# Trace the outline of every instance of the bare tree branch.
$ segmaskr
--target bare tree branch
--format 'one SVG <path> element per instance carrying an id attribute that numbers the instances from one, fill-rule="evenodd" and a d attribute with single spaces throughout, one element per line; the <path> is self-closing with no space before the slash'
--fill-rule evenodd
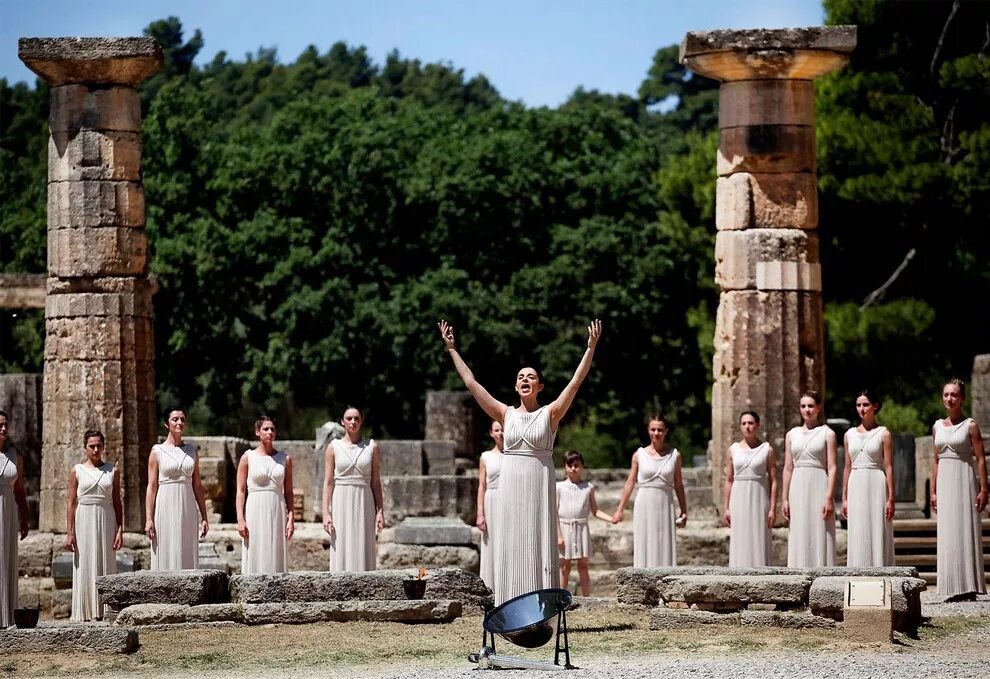
<path id="1" fill-rule="evenodd" d="M 907 253 L 900 264 L 884 284 L 869 294 L 864 300 L 858 310 L 863 311 L 875 303 L 882 299 L 886 291 L 895 281 L 914 257 L 916 253 L 915 248 L 911 248 Z"/>
<path id="2" fill-rule="evenodd" d="M 934 75 L 938 59 L 949 27 L 960 6 L 960 0 L 954 0 L 952 7 L 943 27 L 943 28 L 935 49 L 930 66 L 930 73 Z"/>

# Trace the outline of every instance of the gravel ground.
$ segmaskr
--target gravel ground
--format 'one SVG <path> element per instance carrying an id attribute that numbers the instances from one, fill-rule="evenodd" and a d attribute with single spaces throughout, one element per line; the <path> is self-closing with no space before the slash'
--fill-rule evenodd
<path id="1" fill-rule="evenodd" d="M 945 597 L 938 594 L 934 591 L 934 586 L 920 594 L 923 615 L 930 617 L 965 616 L 975 616 L 990 617 L 990 595 L 986 594 L 977 595 L 976 601 L 954 602 L 946 602 Z M 990 675 L 990 669 L 985 673 Z"/>

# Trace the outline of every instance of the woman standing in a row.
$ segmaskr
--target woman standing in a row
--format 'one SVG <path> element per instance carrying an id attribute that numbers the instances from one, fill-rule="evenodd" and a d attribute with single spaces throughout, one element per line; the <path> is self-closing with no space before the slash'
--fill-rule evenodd
<path id="1" fill-rule="evenodd" d="M 836 436 L 829 426 L 819 423 L 822 399 L 816 391 L 807 391 L 800 397 L 799 406 L 803 424 L 790 430 L 785 437 L 785 454 L 782 511 L 785 519 L 789 521 L 788 554 L 787 566 L 794 568 L 835 566 L 835 528 L 834 497 L 836 478 Z"/>
<path id="2" fill-rule="evenodd" d="M 842 512 L 847 521 L 847 567 L 874 567 L 894 565 L 893 525 L 894 505 L 894 486 L 892 464 L 892 438 L 890 432 L 877 422 L 876 417 L 882 407 L 882 402 L 867 389 L 857 395 L 855 406 L 861 421 L 857 427 L 846 432 Z"/>
<path id="3" fill-rule="evenodd" d="M 198 539 L 206 536 L 209 528 L 205 504 L 205 497 L 195 445 L 184 443 L 182 438 L 186 423 L 186 415 L 180 407 L 168 407 L 163 417 L 168 433 L 165 441 L 152 447 L 148 465 L 148 484 L 146 498 L 146 522 L 145 531 L 151 542 L 151 570 L 194 569 L 198 567 Z"/>
<path id="4" fill-rule="evenodd" d="M 975 420 L 964 416 L 962 409 L 965 395 L 963 382 L 953 378 L 943 386 L 942 398 L 946 411 L 946 417 L 935 422 L 932 429 L 934 448 L 934 461 L 932 476 L 931 506 L 937 517 L 937 593 L 954 599 L 973 598 L 978 593 L 986 593 L 980 514 L 987 506 L 987 468 L 981 432 Z"/>
<path id="5" fill-rule="evenodd" d="M 494 520 L 495 508 L 502 462 L 503 441 L 502 426 L 499 422 L 492 420 L 489 433 L 494 443 L 493 448 L 482 453 L 479 465 L 479 487 L 477 499 L 477 513 L 476 524 L 481 532 L 480 559 L 480 576 L 489 588 L 494 588 L 494 545 L 496 526 Z"/>
<path id="6" fill-rule="evenodd" d="M 18 533 L 22 541 L 27 535 L 29 530 L 27 501 L 23 483 L 23 466 L 17 451 L 9 442 L 9 425 L 7 412 L 0 410 L 0 568 L 0 629 L 14 624 L 13 612 L 17 605 L 18 591 Z"/>
<path id="7" fill-rule="evenodd" d="M 730 528 L 729 567 L 750 567 L 770 565 L 772 548 L 771 531 L 775 521 L 775 506 L 777 481 L 776 458 L 772 446 L 758 438 L 760 419 L 756 411 L 745 411 L 740 416 L 740 429 L 743 436 L 742 440 L 731 445 L 726 463 L 726 477 L 724 489 L 724 521 Z"/>

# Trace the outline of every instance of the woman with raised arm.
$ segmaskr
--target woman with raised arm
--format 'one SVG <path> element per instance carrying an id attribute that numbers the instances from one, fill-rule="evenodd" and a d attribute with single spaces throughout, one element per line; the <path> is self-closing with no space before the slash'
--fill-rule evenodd
<path id="1" fill-rule="evenodd" d="M 856 396 L 855 407 L 861 421 L 857 427 L 846 432 L 842 514 L 847 520 L 847 567 L 894 566 L 893 518 L 895 506 L 894 499 L 894 478 L 892 468 L 892 438 L 890 432 L 876 421 L 876 417 L 883 404 L 870 390 L 863 390 Z"/>
<path id="2" fill-rule="evenodd" d="M 276 428 L 273 418 L 262 414 L 255 422 L 255 433 L 259 443 L 256 449 L 246 451 L 240 458 L 237 471 L 236 511 L 238 532 L 242 539 L 242 555 L 241 574 L 261 574 L 280 573 L 288 571 L 287 542 L 294 535 L 292 460 L 287 453 L 275 449 Z"/>
<path id="3" fill-rule="evenodd" d="M 795 568 L 835 566 L 835 533 L 834 496 L 836 477 L 836 435 L 828 426 L 820 423 L 821 398 L 817 391 L 806 391 L 799 400 L 799 409 L 804 425 L 790 429 L 785 438 L 785 460 L 783 478 L 782 512 L 789 525 L 787 567 Z"/>
<path id="4" fill-rule="evenodd" d="M 151 570 L 198 569 L 198 539 L 206 536 L 209 529 L 205 503 L 205 491 L 201 480 L 199 463 L 195 446 L 182 442 L 187 418 L 180 407 L 170 406 L 164 411 L 163 420 L 168 432 L 165 442 L 153 446 L 149 457 L 145 531 L 151 542 Z"/>
<path id="5" fill-rule="evenodd" d="M 18 602 L 18 535 L 22 541 L 29 533 L 28 509 L 23 480 L 23 463 L 17 451 L 10 442 L 8 437 L 9 425 L 7 412 L 0 410 L 0 629 L 14 624 L 13 614 Z"/>
<path id="6" fill-rule="evenodd" d="M 953 379 L 943 385 L 942 398 L 947 413 L 946 418 L 936 421 L 933 426 L 934 460 L 932 479 L 931 507 L 937 516 L 937 593 L 955 600 L 974 599 L 977 593 L 986 593 L 980 515 L 986 507 L 988 498 L 986 461 L 981 431 L 974 420 L 964 416 L 962 408 L 965 397 L 964 386 L 961 380 Z"/>
<path id="7" fill-rule="evenodd" d="M 612 523 L 622 521 L 624 509 L 634 489 L 638 485 L 634 511 L 634 568 L 672 567 L 677 565 L 676 546 L 676 525 L 685 525 L 687 518 L 686 498 L 682 476 L 682 463 L 679 451 L 665 444 L 671 427 L 664 415 L 656 414 L 648 418 L 649 444 L 636 450 L 633 455 L 629 474 L 621 495 L 618 507 L 612 517 Z"/>
<path id="8" fill-rule="evenodd" d="M 325 475 L 323 495 L 323 525 L 330 538 L 330 572 L 376 570 L 376 535 L 384 529 L 383 495 L 380 471 L 381 450 L 374 439 L 361 438 L 362 412 L 354 407 L 348 407 L 344 412 L 341 422 L 345 430 L 345 437 L 330 442 L 325 451 Z"/>
<path id="9" fill-rule="evenodd" d="M 83 622 L 103 618 L 104 608 L 96 587 L 96 577 L 117 573 L 115 552 L 121 548 L 123 540 L 122 524 L 123 516 L 121 494 L 120 471 L 113 465 L 104 461 L 105 437 L 99 430 L 87 430 L 84 435 L 86 461 L 76 464 L 69 473 L 67 516 L 66 548 L 73 553 L 71 622 Z"/>
<path id="10" fill-rule="evenodd" d="M 590 369 L 595 349 L 602 332 L 602 322 L 596 319 L 588 327 L 587 348 L 572 378 L 556 400 L 545 406 L 539 406 L 538 397 L 544 386 L 542 376 L 533 367 L 524 367 L 517 372 L 515 387 L 520 403 L 518 407 L 509 406 L 497 400 L 480 384 L 456 350 L 453 327 L 442 319 L 438 325 L 442 339 L 460 377 L 481 408 L 493 419 L 503 425 L 504 455 L 499 483 L 499 498 L 495 510 L 495 521 L 499 532 L 494 547 L 495 605 L 531 591 L 559 586 L 559 556 L 557 535 L 556 484 L 552 453 L 556 431 Z"/>
<path id="11" fill-rule="evenodd" d="M 477 526 L 482 533 L 480 549 L 480 576 L 489 588 L 494 588 L 494 550 L 495 530 L 494 511 L 502 462 L 503 436 L 501 423 L 493 420 L 490 426 L 490 435 L 494 443 L 493 448 L 482 453 L 479 465 L 479 488 L 477 498 Z"/>
<path id="12" fill-rule="evenodd" d="M 771 565 L 772 551 L 771 532 L 775 519 L 775 507 L 777 478 L 775 453 L 769 443 L 758 438 L 760 419 L 755 411 L 745 411 L 740 416 L 740 428 L 743 438 L 730 446 L 726 462 L 726 479 L 724 487 L 725 522 L 730 528 L 730 544 L 729 567 L 754 567 Z"/>

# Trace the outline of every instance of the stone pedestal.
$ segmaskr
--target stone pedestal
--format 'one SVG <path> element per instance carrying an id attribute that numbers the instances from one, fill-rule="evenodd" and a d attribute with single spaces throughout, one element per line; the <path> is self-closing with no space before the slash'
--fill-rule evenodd
<path id="1" fill-rule="evenodd" d="M 428 391 L 426 397 L 425 430 L 425 440 L 453 441 L 455 445 L 455 456 L 477 459 L 479 451 L 475 450 L 477 433 L 478 409 L 472 396 L 466 391 Z"/>
<path id="2" fill-rule="evenodd" d="M 64 531 L 67 475 L 72 465 L 81 459 L 85 429 L 100 429 L 106 435 L 107 459 L 120 467 L 126 528 L 136 530 L 143 526 L 146 459 L 156 433 L 153 366 L 154 354 L 151 303 L 153 284 L 148 280 L 144 198 L 140 167 L 140 98 L 135 86 L 162 67 L 162 49 L 150 38 L 27 38 L 19 40 L 19 58 L 51 86 L 48 191 L 48 277 L 46 301 L 46 329 L 40 526 L 42 530 Z"/>
<path id="3" fill-rule="evenodd" d="M 824 393 L 824 356 L 815 151 L 813 79 L 842 66 L 856 43 L 855 26 L 794 29 L 690 32 L 681 45 L 680 59 L 692 72 L 721 81 L 719 108 L 720 143 L 717 156 L 715 278 L 721 289 L 714 341 L 712 408 L 713 460 L 713 500 L 720 505 L 726 453 L 730 444 L 739 437 L 738 420 L 741 411 L 752 409 L 760 413 L 765 435 L 778 452 L 778 463 L 782 468 L 785 432 L 798 421 L 797 407 L 801 392 L 812 388 Z"/>

